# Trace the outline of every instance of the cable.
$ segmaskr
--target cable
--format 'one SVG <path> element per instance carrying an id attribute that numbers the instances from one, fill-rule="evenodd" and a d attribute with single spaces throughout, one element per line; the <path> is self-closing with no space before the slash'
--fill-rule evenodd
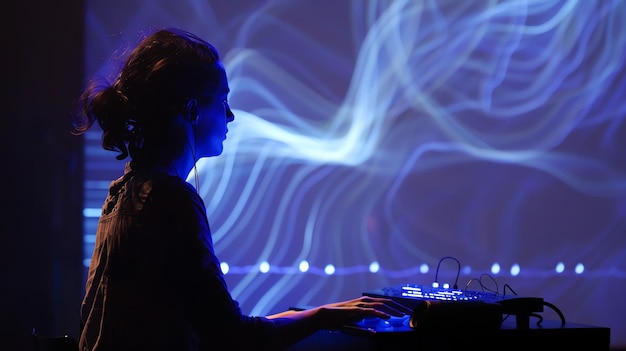
<path id="1" fill-rule="evenodd" d="M 513 294 L 513 295 L 517 296 L 517 293 L 511 288 L 509 284 L 504 284 L 503 289 L 503 296 L 506 296 L 506 289 L 508 288 Z"/>
<path id="2" fill-rule="evenodd" d="M 197 162 L 198 160 L 196 156 L 197 142 L 197 124 L 199 120 L 198 107 L 198 102 L 196 98 L 191 98 L 186 101 L 183 107 L 185 110 L 185 116 L 188 122 L 190 123 L 193 130 L 193 143 L 191 143 L 187 134 L 187 143 L 189 147 L 192 154 L 193 162 L 193 166 L 195 182 L 196 192 L 199 193 L 199 183 L 197 167 Z"/>
<path id="3" fill-rule="evenodd" d="M 497 281 L 490 275 L 485 273 L 484 273 L 480 276 L 479 280 L 482 290 L 483 288 L 483 293 L 486 289 L 487 290 L 497 295 L 499 294 L 499 289 Z M 490 278 L 494 283 L 496 286 L 496 290 L 489 289 L 483 284 L 482 279 L 485 275 L 486 276 Z"/>
<path id="4" fill-rule="evenodd" d="M 196 188 L 196 190 L 199 194 L 199 182 L 197 168 L 196 150 L 197 142 L 197 134 L 196 129 L 197 131 L 196 125 L 198 117 L 196 117 L 196 123 L 192 122 L 193 136 L 193 146 L 188 140 L 188 144 L 189 142 L 191 148 L 192 156 L 194 163 L 193 167 L 194 173 L 195 182 Z"/>
<path id="5" fill-rule="evenodd" d="M 437 266 L 435 277 L 435 283 L 439 284 L 438 283 L 438 274 L 441 263 L 446 259 L 450 259 L 455 260 L 458 266 L 456 278 L 453 287 L 453 289 L 458 289 L 458 281 L 461 268 L 459 260 L 451 256 L 447 256 L 442 258 L 441 258 Z"/>
<path id="6" fill-rule="evenodd" d="M 471 278 L 466 284 L 465 289 L 465 293 L 467 296 L 467 292 L 469 289 L 469 287 L 472 282 L 476 280 L 476 281 L 480 281 L 479 280 L 478 278 Z"/>
<path id="7" fill-rule="evenodd" d="M 558 315 L 561 321 L 561 327 L 564 327 L 566 323 L 566 322 L 565 318 L 563 314 L 554 304 L 545 301 L 544 300 L 543 305 L 548 307 L 555 311 Z"/>
<path id="8" fill-rule="evenodd" d="M 536 313 L 531 313 L 530 315 L 531 317 L 535 317 L 539 319 L 538 320 L 536 324 L 539 327 L 541 327 L 541 323 L 543 322 L 543 318 L 540 314 Z"/>

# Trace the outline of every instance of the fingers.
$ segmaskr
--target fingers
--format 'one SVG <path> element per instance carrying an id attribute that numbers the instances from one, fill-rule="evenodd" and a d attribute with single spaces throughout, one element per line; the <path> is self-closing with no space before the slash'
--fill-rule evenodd
<path id="1" fill-rule="evenodd" d="M 389 315 L 399 317 L 412 313 L 411 309 L 407 307 L 402 305 L 391 299 L 368 297 L 362 297 L 356 300 L 359 302 L 356 305 L 357 307 L 364 308 L 374 309 L 378 311 L 383 312 Z"/>

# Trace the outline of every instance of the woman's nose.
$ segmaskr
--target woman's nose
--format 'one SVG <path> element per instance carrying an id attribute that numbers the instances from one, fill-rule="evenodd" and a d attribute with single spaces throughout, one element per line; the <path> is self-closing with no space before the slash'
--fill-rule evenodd
<path id="1" fill-rule="evenodd" d="M 229 107 L 228 107 L 226 111 L 226 118 L 227 122 L 231 122 L 234 121 L 235 117 L 234 113 L 233 113 Z"/>
<path id="2" fill-rule="evenodd" d="M 235 117 L 234 114 L 230 108 L 230 107 L 227 101 L 225 100 L 223 103 L 225 108 L 226 116 L 226 121 L 228 122 L 233 122 Z"/>

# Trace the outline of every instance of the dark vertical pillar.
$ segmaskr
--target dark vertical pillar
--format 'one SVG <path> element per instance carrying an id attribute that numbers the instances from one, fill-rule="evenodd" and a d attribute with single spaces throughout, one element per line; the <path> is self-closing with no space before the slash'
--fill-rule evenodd
<path id="1" fill-rule="evenodd" d="M 0 282 L 0 350 L 32 350 L 31 328 L 35 327 L 43 334 L 70 334 L 77 337 L 79 326 L 79 306 L 83 288 L 82 271 L 82 139 L 69 134 L 69 118 L 75 109 L 74 102 L 83 82 L 83 31 L 84 5 L 82 0 L 67 0 L 62 2 L 36 0 L 32 1 L 11 1 L 3 6 L 0 24 L 1 42 L 0 83 L 2 87 L 0 109 L 0 175 Z"/>

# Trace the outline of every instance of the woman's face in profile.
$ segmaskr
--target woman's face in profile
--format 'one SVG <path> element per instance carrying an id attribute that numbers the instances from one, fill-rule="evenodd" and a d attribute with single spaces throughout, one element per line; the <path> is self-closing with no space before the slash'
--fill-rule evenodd
<path id="1" fill-rule="evenodd" d="M 225 71 L 221 63 L 217 63 L 220 70 L 220 81 L 214 94 L 208 103 L 198 108 L 198 117 L 195 136 L 197 152 L 196 158 L 205 157 L 221 155 L 223 149 L 223 142 L 226 138 L 228 130 L 226 124 L 234 120 L 234 115 L 230 109 L 228 102 L 229 87 Z"/>

